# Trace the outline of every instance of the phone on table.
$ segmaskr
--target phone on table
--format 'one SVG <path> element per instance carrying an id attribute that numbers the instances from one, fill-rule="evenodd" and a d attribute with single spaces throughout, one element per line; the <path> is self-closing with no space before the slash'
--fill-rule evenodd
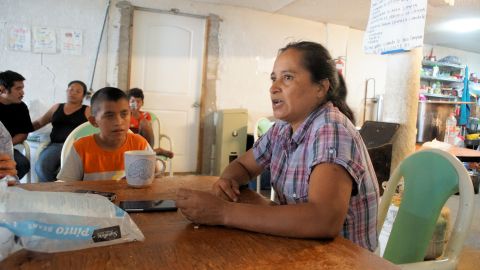
<path id="1" fill-rule="evenodd" d="M 119 205 L 119 207 L 123 209 L 127 212 L 144 212 L 167 211 L 176 211 L 177 209 L 176 205 L 174 200 L 153 200 L 149 201 L 121 201 Z"/>
<path id="2" fill-rule="evenodd" d="M 77 193 L 94 194 L 100 195 L 105 197 L 111 201 L 113 202 L 116 198 L 116 194 L 112 192 L 97 191 L 93 190 L 76 190 L 73 192 Z"/>

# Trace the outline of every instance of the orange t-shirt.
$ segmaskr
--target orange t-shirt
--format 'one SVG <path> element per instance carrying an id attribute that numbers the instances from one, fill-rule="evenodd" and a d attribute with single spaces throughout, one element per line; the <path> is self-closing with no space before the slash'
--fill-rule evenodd
<path id="1" fill-rule="evenodd" d="M 130 122 L 130 130 L 132 130 L 132 132 L 137 133 L 139 132 L 139 128 L 140 122 L 144 119 L 151 121 L 151 115 L 147 112 L 141 112 L 140 110 L 140 116 L 138 119 L 133 117 L 133 115 L 131 115 Z"/>
<path id="2" fill-rule="evenodd" d="M 79 139 L 74 143 L 72 148 L 68 155 L 65 163 L 57 177 L 59 180 L 103 180 L 120 179 L 124 174 L 124 152 L 132 150 L 146 150 L 151 149 L 146 140 L 140 135 L 131 133 L 127 133 L 126 142 L 120 147 L 113 151 L 108 151 L 103 149 L 95 142 L 94 135 L 87 136 Z"/>

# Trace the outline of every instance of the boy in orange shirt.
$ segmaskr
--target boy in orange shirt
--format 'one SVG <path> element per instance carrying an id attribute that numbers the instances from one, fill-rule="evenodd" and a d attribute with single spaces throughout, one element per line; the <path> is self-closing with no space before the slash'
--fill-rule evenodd
<path id="1" fill-rule="evenodd" d="M 130 122 L 130 115 L 129 102 L 126 94 L 118 88 L 106 87 L 96 91 L 91 100 L 91 110 L 92 114 L 88 119 L 91 124 L 100 129 L 100 133 L 84 137 L 79 139 L 75 142 L 67 155 L 66 160 L 56 179 L 65 180 L 113 180 L 120 179 L 124 174 L 124 152 L 131 150 L 148 150 L 153 151 L 146 140 L 138 134 L 128 133 Z"/>
<path id="2" fill-rule="evenodd" d="M 127 91 L 131 111 L 130 126 L 130 130 L 135 133 L 139 134 L 145 138 L 149 143 L 151 147 L 154 147 L 154 134 L 151 123 L 152 117 L 148 112 L 140 111 L 144 103 L 144 97 L 143 90 L 137 88 L 133 88 Z M 154 149 L 155 153 L 159 155 L 165 156 L 169 158 L 173 158 L 174 154 L 170 151 L 159 147 Z"/>

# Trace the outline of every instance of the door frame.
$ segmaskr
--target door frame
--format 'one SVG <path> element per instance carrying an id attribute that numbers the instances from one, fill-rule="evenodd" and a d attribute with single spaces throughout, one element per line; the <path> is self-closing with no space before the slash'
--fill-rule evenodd
<path id="1" fill-rule="evenodd" d="M 218 21 L 219 21 L 218 16 L 214 15 L 206 16 L 181 12 L 177 9 L 165 10 L 153 8 L 149 8 L 134 6 L 130 6 L 129 18 L 126 18 L 128 22 L 128 53 L 126 59 L 128 64 L 126 80 L 127 91 L 130 87 L 130 82 L 131 62 L 133 38 L 133 18 L 135 10 L 142 11 L 165 14 L 197 18 L 205 19 L 205 28 L 203 58 L 203 62 L 201 74 L 200 99 L 199 115 L 198 116 L 199 125 L 197 146 L 197 164 L 195 173 L 200 173 L 205 174 L 205 166 L 210 167 L 210 165 L 205 165 L 205 162 L 211 162 L 210 158 L 211 154 L 211 149 L 205 148 L 204 143 L 207 134 L 215 134 L 215 127 L 209 123 L 205 123 L 206 116 L 210 108 L 205 107 L 205 104 L 212 104 L 216 112 L 216 100 L 208 97 L 215 97 L 216 90 L 214 84 L 213 89 L 209 89 L 208 85 L 213 85 L 207 83 L 207 72 L 209 63 L 208 54 L 210 46 L 210 28 L 212 17 Z M 215 67 L 215 74 L 218 66 L 218 51 L 217 51 Z M 123 54 L 119 51 L 119 58 Z M 218 43 L 218 34 L 216 37 Z M 218 44 L 215 45 L 218 49 Z M 121 37 L 122 33 L 119 34 Z"/>

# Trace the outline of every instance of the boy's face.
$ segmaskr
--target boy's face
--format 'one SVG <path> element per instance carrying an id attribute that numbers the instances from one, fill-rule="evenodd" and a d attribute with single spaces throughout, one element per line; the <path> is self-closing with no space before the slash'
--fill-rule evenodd
<path id="1" fill-rule="evenodd" d="M 6 99 L 8 103 L 17 103 L 15 104 L 21 103 L 24 96 L 24 85 L 23 81 L 14 81 L 14 83 L 10 90 L 10 91 L 6 89 L 2 86 L 1 93 L 2 93 L 2 97 Z"/>
<path id="2" fill-rule="evenodd" d="M 133 110 L 140 110 L 143 105 L 143 100 L 140 98 L 135 97 L 131 96 L 129 101 L 130 105 L 130 108 Z"/>
<path id="3" fill-rule="evenodd" d="M 128 100 L 123 99 L 115 101 L 104 101 L 99 104 L 95 114 L 90 116 L 89 120 L 92 125 L 100 129 L 100 133 L 102 137 L 112 141 L 124 138 L 128 131 L 130 123 L 130 112 Z"/>

